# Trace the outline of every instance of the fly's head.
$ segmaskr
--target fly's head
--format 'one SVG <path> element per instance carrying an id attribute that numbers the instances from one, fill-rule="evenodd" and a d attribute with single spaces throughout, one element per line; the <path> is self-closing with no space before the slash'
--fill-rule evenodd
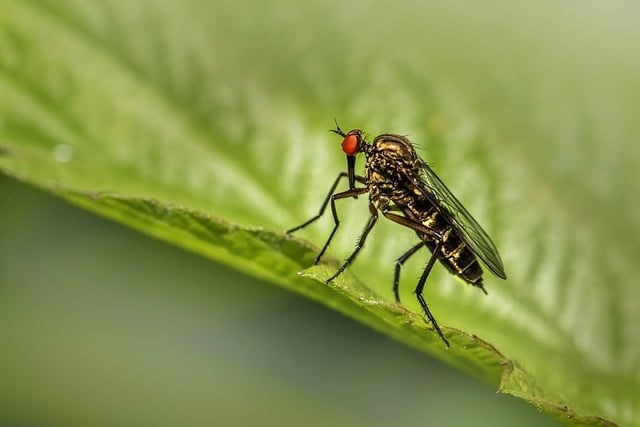
<path id="1" fill-rule="evenodd" d="M 336 128 L 329 131 L 339 135 L 343 137 L 342 145 L 342 149 L 347 156 L 354 156 L 358 153 L 364 151 L 364 146 L 366 143 L 364 140 L 364 133 L 359 129 L 354 129 L 346 133 L 342 131 L 336 122 Z"/>
<path id="2" fill-rule="evenodd" d="M 366 144 L 364 137 L 364 133 L 359 129 L 353 129 L 346 133 L 342 131 L 336 121 L 336 129 L 329 130 L 343 137 L 341 146 L 344 153 L 346 154 L 347 162 L 349 185 L 350 189 L 355 189 L 355 171 L 354 173 L 356 155 L 359 153 L 364 152 Z"/>

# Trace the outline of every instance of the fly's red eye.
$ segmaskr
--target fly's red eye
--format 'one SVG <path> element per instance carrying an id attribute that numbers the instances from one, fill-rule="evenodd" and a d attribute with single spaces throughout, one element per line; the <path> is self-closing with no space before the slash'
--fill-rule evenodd
<path id="1" fill-rule="evenodd" d="M 348 134 L 348 135 L 344 137 L 342 144 L 342 148 L 344 152 L 348 155 L 355 155 L 358 149 L 358 140 L 357 136 L 352 134 Z"/>

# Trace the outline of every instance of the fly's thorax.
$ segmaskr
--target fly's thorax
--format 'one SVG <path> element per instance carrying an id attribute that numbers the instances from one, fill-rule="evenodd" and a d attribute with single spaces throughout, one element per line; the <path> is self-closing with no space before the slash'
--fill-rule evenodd
<path id="1" fill-rule="evenodd" d="M 406 190 L 400 187 L 406 187 L 408 183 L 408 177 L 415 176 L 419 174 L 420 161 L 410 141 L 400 135 L 384 134 L 375 138 L 373 142 L 365 147 L 364 150 L 366 157 L 366 176 L 368 183 L 372 186 L 379 186 L 381 192 L 390 197 L 393 190 L 403 192 Z"/>
<path id="2" fill-rule="evenodd" d="M 411 142 L 403 136 L 391 134 L 383 134 L 375 138 L 372 144 L 373 149 L 388 161 L 394 163 L 397 167 L 414 168 L 419 158 Z"/>

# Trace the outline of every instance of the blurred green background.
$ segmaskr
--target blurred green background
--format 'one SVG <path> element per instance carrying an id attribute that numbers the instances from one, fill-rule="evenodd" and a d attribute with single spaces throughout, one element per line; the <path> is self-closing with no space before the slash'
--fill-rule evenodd
<path id="1" fill-rule="evenodd" d="M 338 425 L 361 426 L 551 426 L 557 423 L 524 402 L 509 395 L 497 395 L 494 388 L 423 355 L 318 304 L 199 257 L 167 245 L 73 207 L 46 194 L 0 175 L 0 426 L 139 425 L 172 426 L 220 425 L 229 426 L 317 426 Z"/>

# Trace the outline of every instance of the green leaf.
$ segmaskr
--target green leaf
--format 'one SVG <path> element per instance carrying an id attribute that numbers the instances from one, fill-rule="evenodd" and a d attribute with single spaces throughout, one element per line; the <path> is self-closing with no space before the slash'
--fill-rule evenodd
<path id="1" fill-rule="evenodd" d="M 0 170 L 117 221 L 323 302 L 401 341 L 452 364 L 538 406 L 555 417 L 577 425 L 640 425 L 640 302 L 636 295 L 640 247 L 639 158 L 640 61 L 636 52 L 638 6 L 631 3 L 617 9 L 603 4 L 422 3 L 265 2 L 248 5 L 228 2 L 154 2 L 4 1 L 0 1 Z M 335 135 L 326 133 L 336 117 L 344 128 L 360 127 L 372 135 L 384 132 L 408 134 L 431 165 L 493 237 L 502 254 L 509 281 L 486 278 L 487 296 L 459 283 L 439 266 L 430 278 L 426 296 L 453 347 L 446 349 L 423 319 L 411 291 L 427 255 L 413 257 L 404 268 L 401 288 L 402 306 L 394 304 L 390 288 L 394 260 L 415 242 L 415 234 L 382 220 L 352 268 L 332 284 L 323 284 L 339 263 L 330 256 L 319 266 L 311 267 L 316 252 L 331 230 L 330 215 L 291 238 L 282 232 L 315 214 L 333 179 L 345 166 Z M 365 197 L 340 203 L 341 229 L 330 250 L 334 258 L 348 255 L 368 214 Z"/>

